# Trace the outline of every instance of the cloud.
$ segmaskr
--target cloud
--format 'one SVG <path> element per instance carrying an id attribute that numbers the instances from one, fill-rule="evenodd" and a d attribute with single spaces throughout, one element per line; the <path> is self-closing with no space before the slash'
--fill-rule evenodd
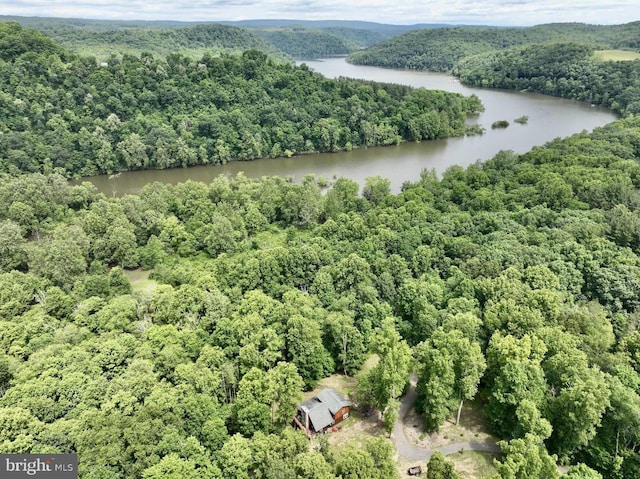
<path id="1" fill-rule="evenodd" d="M 0 6 L 0 15 L 75 17 L 103 19 L 208 21 L 280 18 L 318 20 L 334 19 L 375 21 L 383 23 L 409 24 L 418 23 L 461 23 L 495 25 L 528 25 L 553 22 L 578 22 L 604 24 L 624 23 L 640 19 L 640 3 L 636 0 L 614 0 L 605 4 L 598 0 L 579 0 L 568 2 L 561 0 L 434 0 L 428 1 L 407 0 L 399 2 L 386 0 L 355 0 L 350 2 L 331 0 L 191 0 L 3 0 Z"/>

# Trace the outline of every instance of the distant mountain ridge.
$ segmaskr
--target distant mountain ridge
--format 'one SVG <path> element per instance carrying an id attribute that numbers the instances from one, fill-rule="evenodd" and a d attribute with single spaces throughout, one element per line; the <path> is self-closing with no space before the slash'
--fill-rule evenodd
<path id="1" fill-rule="evenodd" d="M 251 30 L 234 26 L 210 23 L 176 23 L 172 26 L 164 22 L 128 22 L 74 19 L 57 19 L 10 17 L 0 17 L 0 21 L 11 19 L 24 27 L 38 30 L 70 51 L 85 55 L 90 55 L 105 61 L 112 55 L 132 54 L 139 55 L 143 52 L 147 52 L 164 57 L 172 53 L 180 53 L 194 57 L 199 57 L 206 52 L 219 53 L 237 53 L 249 49 L 258 49 L 275 58 L 286 61 L 291 61 L 290 57 Z"/>
<path id="2" fill-rule="evenodd" d="M 340 20 L 307 20 L 285 19 L 263 19 L 232 21 L 228 20 L 212 21 L 205 20 L 201 21 L 144 20 L 111 20 L 72 18 L 48 17 L 29 17 L 5 15 L 0 15 L 0 21 L 15 21 L 24 26 L 28 26 L 32 28 L 39 28 L 35 25 L 70 25 L 82 28 L 102 28 L 106 29 L 121 28 L 136 28 L 141 27 L 152 28 L 183 27 L 201 24 L 222 24 L 242 27 L 259 28 L 285 27 L 297 25 L 318 29 L 337 28 L 345 28 L 391 32 L 391 37 L 399 32 L 404 32 L 417 29 L 450 27 L 456 25 L 440 23 L 398 24 L 387 24 L 364 21 Z"/>
<path id="3" fill-rule="evenodd" d="M 316 58 L 326 56 L 345 55 L 415 29 L 430 29 L 451 26 L 444 24 L 422 24 L 400 25 L 361 21 L 339 20 L 326 20 L 316 21 L 289 19 L 200 22 L 166 21 L 114 20 L 5 16 L 0 15 L 0 21 L 14 21 L 25 27 L 39 30 L 72 51 L 93 55 L 100 58 L 108 57 L 112 52 L 137 54 L 147 51 L 164 56 L 172 52 L 172 48 L 179 48 L 182 53 L 198 56 L 208 49 L 216 51 L 236 51 L 249 48 L 259 49 L 276 58 L 283 58 L 287 55 L 299 59 Z M 204 38 L 192 35 L 194 31 L 204 33 Z M 220 38 L 211 38 L 214 30 Z"/>
<path id="4" fill-rule="evenodd" d="M 219 21 L 218 23 L 257 28 L 270 27 L 279 27 L 296 25 L 300 25 L 312 28 L 325 29 L 338 27 L 365 30 L 386 31 L 395 33 L 398 32 L 404 32 L 417 29 L 432 28 L 439 28 L 453 25 L 449 24 L 438 23 L 400 24 L 386 24 L 374 22 L 346 20 L 306 20 L 284 19 L 258 19 L 256 20 L 230 21 Z"/>
<path id="5" fill-rule="evenodd" d="M 469 56 L 529 44 L 555 42 L 571 42 L 590 45 L 596 48 L 633 49 L 640 49 L 640 21 L 627 24 L 606 26 L 577 23 L 561 23 L 537 25 L 532 27 L 488 27 L 472 26 L 444 27 L 437 30 L 431 29 L 413 30 L 376 44 L 364 50 L 351 54 L 348 61 L 357 64 L 394 68 L 439 71 L 450 71 L 458 61 Z"/>

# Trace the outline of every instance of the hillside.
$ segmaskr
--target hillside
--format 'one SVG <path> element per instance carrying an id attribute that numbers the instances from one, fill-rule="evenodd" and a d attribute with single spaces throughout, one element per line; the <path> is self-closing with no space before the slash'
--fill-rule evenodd
<path id="1" fill-rule="evenodd" d="M 250 30 L 267 41 L 278 49 L 290 56 L 297 59 L 310 59 L 342 55 L 346 55 L 351 52 L 359 48 L 359 45 L 351 41 L 345 39 L 341 33 L 348 34 L 349 30 L 345 32 L 338 30 L 338 34 L 320 29 L 315 29 L 299 26 L 293 26 L 289 27 L 267 28 L 258 28 Z"/>
<path id="2" fill-rule="evenodd" d="M 272 20 L 250 20 L 221 22 L 221 23 L 253 28 L 267 28 L 288 27 L 296 25 L 318 29 L 328 30 L 335 29 L 362 30 L 375 33 L 385 38 L 390 38 L 407 32 L 412 30 L 428 28 L 439 28 L 449 26 L 445 24 L 410 24 L 404 25 L 390 24 L 362 21 L 340 20 L 300 20 L 274 19 Z"/>
<path id="3" fill-rule="evenodd" d="M 345 55 L 356 50 L 368 47 L 389 38 L 394 37 L 415 29 L 432 28 L 440 28 L 446 26 L 441 24 L 428 24 L 396 25 L 357 21 L 334 21 L 330 20 L 318 21 L 273 20 L 245 20 L 247 21 L 226 22 L 222 23 L 248 28 L 267 39 L 279 48 L 293 57 L 305 59 L 336 55 Z"/>
<path id="4" fill-rule="evenodd" d="M 104 60 L 114 52 L 138 55 L 144 51 L 163 56 L 172 52 L 170 47 L 179 48 L 178 52 L 191 56 L 201 56 L 205 50 L 236 52 L 249 48 L 261 49 L 272 56 L 282 58 L 284 53 L 295 58 L 305 59 L 336 55 L 344 55 L 414 29 L 444 27 L 440 24 L 396 25 L 354 21 L 259 20 L 206 22 L 152 21 L 94 20 L 88 19 L 0 16 L 0 21 L 15 21 L 26 27 L 39 30 L 65 47 L 77 53 L 92 55 Z M 241 28 L 244 33 L 235 32 L 220 25 Z M 252 33 L 264 39 L 266 43 L 262 42 Z"/>
<path id="5" fill-rule="evenodd" d="M 385 41 L 350 55 L 348 61 L 355 64 L 371 65 L 385 67 L 448 72 L 462 59 L 469 56 L 532 43 L 571 42 L 591 45 L 595 49 L 613 48 L 618 49 L 631 49 L 638 48 L 638 38 L 640 38 L 640 21 L 626 25 L 606 26 L 598 26 L 582 24 L 552 24 L 521 28 L 475 27 L 461 27 L 415 30 Z"/>
<path id="6" fill-rule="evenodd" d="M 247 50 L 240 55 L 203 56 L 196 60 L 174 52 L 163 59 L 146 52 L 139 56 L 110 57 L 107 62 L 97 62 L 95 58 L 69 55 L 69 60 L 47 53 L 21 53 L 20 47 L 12 48 L 13 43 L 34 37 L 33 44 L 51 44 L 39 32 L 22 29 L 15 23 L 0 23 L 0 35 L 15 55 L 0 64 L 0 129 L 4 140 L 0 145 L 0 172 L 58 172 L 66 176 L 82 176 L 128 169 L 163 168 L 281 156 L 320 151 L 335 151 L 367 146 L 396 144 L 404 140 L 432 139 L 464 135 L 466 116 L 482 107 L 477 97 L 466 98 L 456 94 L 352 80 L 329 80 L 305 67 L 274 62 L 259 50 Z M 208 26 L 183 28 L 198 39 L 211 32 Z M 212 31 L 245 35 L 241 29 L 223 26 Z"/>
<path id="7" fill-rule="evenodd" d="M 111 56 L 104 62 L 68 51 L 40 32 L 0 22 L 0 341 L 0 445 L 3 453 L 78 453 L 79 479 L 401 479 L 392 441 L 383 436 L 360 440 L 356 427 L 366 414 L 376 430 L 390 432 L 400 412 L 400 398 L 415 377 L 415 416 L 426 438 L 472 401 L 501 448 L 490 479 L 637 479 L 640 475 L 640 119 L 640 61 L 604 62 L 592 56 L 593 41 L 518 45 L 524 28 L 486 34 L 481 47 L 494 49 L 458 60 L 459 76 L 486 86 L 541 90 L 611 105 L 626 117 L 596 130 L 553 141 L 520 155 L 507 151 L 465 168 L 453 165 L 440 177 L 427 169 L 392 195 L 389 180 L 373 175 L 360 184 L 341 177 L 329 183 L 310 174 L 299 183 L 287 178 L 216 177 L 211 183 L 147 184 L 139 194 L 108 198 L 88 182 L 72 185 L 67 177 L 126 169 L 163 168 L 429 139 L 463 133 L 467 115 L 482 108 L 477 98 L 371 82 L 327 79 L 302 66 L 276 62 L 259 50 L 190 57 L 178 53 Z M 325 378 L 339 375 L 354 385 L 349 442 L 331 445 L 323 433 L 312 440 L 290 426 L 298 404 Z M 190 26 L 177 29 L 176 44 L 223 33 L 243 37 L 238 30 Z M 636 24 L 612 28 L 600 45 L 618 49 L 633 45 Z M 456 479 L 452 464 L 434 453 L 427 475 Z M 599 27 L 575 25 L 567 39 L 599 37 Z M 457 45 L 467 52 L 477 30 Z M 565 30 L 565 26 L 544 26 L 535 31 Z M 463 34 L 445 28 L 443 38 Z"/>
<path id="8" fill-rule="evenodd" d="M 640 114 L 640 60 L 618 61 L 608 61 L 595 55 L 592 47 L 573 43 L 554 43 L 541 45 L 527 45 L 468 57 L 459 61 L 453 71 L 463 83 L 474 86 L 532 91 L 591 103 L 608 107 L 622 115 Z"/>
<path id="9" fill-rule="evenodd" d="M 14 60 L 24 54 L 37 55 L 50 55 L 55 54 L 65 56 L 66 53 L 62 47 L 44 35 L 38 32 L 29 30 L 24 30 L 16 23 L 7 23 L 2 25 L 0 32 L 0 59 L 9 62 Z"/>
<path id="10" fill-rule="evenodd" d="M 239 53 L 248 49 L 258 49 L 275 58 L 287 60 L 287 56 L 271 44 L 248 30 L 231 26 L 215 24 L 200 24 L 185 26 L 171 26 L 166 23 L 144 22 L 121 22 L 43 19 L 33 20 L 20 19 L 21 23 L 37 29 L 70 51 L 83 55 L 95 56 L 98 60 L 106 60 L 113 55 L 120 57 L 125 54 L 138 56 L 142 53 L 150 53 L 156 56 L 165 57 L 170 54 L 177 53 L 193 57 L 199 57 L 208 52 L 215 55 L 222 53 Z"/>
<path id="11" fill-rule="evenodd" d="M 468 168 L 453 167 L 439 179 L 427 171 L 394 196 L 384 178 L 369 177 L 360 196 L 358 184 L 341 178 L 324 195 L 313 176 L 298 184 L 278 178 L 219 177 L 210 184 L 146 185 L 139 195 L 111 198 L 96 194 L 89 183 L 72 187 L 59 175 L 28 174 L 2 177 L 0 223 L 0 415 L 4 452 L 78 452 L 81 478 L 124 477 L 135 479 L 267 477 L 275 469 L 283 477 L 397 479 L 392 444 L 384 438 L 334 449 L 322 441 L 320 450 L 309 451 L 309 440 L 288 425 L 303 392 L 331 373 L 357 375 L 368 353 L 378 354 L 379 362 L 358 380 L 358 401 L 390 414 L 405 386 L 415 357 L 419 410 L 432 431 L 454 413 L 461 398 L 471 398 L 479 391 L 492 432 L 504 440 L 495 479 L 522 477 L 561 478 L 555 463 L 580 464 L 565 479 L 609 477 L 636 479 L 640 470 L 636 445 L 640 439 L 640 327 L 640 189 L 640 120 L 631 117 L 592 132 L 557 141 L 519 156 L 507 152 Z M 152 269 L 152 286 L 131 285 L 121 267 Z"/>

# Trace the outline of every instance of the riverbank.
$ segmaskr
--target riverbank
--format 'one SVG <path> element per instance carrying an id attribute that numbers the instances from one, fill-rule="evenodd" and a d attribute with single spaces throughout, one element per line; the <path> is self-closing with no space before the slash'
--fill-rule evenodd
<path id="1" fill-rule="evenodd" d="M 617 116 L 608 110 L 584 103 L 533 93 L 467 87 L 456 81 L 454 77 L 445 74 L 366 67 L 347 64 L 342 57 L 305 62 L 309 68 L 331 78 L 346 76 L 368 80 L 450 91 L 468 96 L 474 94 L 478 96 L 486 109 L 473 120 L 486 129 L 486 134 L 419 142 L 407 142 L 396 145 L 358 149 L 347 151 L 262 159 L 254 161 L 233 161 L 223 165 L 212 165 L 160 170 L 145 170 L 124 172 L 113 177 L 107 175 L 80 179 L 73 182 L 90 181 L 101 192 L 109 196 L 138 193 L 145 184 L 156 181 L 174 184 L 190 180 L 210 182 L 219 175 L 233 177 L 241 172 L 251 179 L 269 176 L 291 177 L 297 181 L 309 174 L 327 178 L 342 177 L 351 179 L 362 185 L 368 176 L 381 176 L 390 179 L 392 192 L 398 193 L 406 181 L 415 181 L 424 169 L 433 170 L 440 174 L 453 165 L 465 167 L 477 161 L 490 159 L 503 149 L 523 153 L 558 137 L 565 137 L 585 130 L 589 131 L 616 120 Z M 529 117 L 527 125 L 516 128 L 490 130 L 490 125 L 497 120 L 518 118 L 524 115 Z"/>

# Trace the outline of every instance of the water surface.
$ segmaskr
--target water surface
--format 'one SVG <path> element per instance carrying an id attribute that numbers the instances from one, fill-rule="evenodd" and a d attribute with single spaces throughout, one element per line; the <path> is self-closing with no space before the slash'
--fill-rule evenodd
<path id="1" fill-rule="evenodd" d="M 489 159 L 502 149 L 522 153 L 558 137 L 565 137 L 584 130 L 588 131 L 615 120 L 616 116 L 608 110 L 583 103 L 539 94 L 490 89 L 471 88 L 463 85 L 455 78 L 445 74 L 387 69 L 347 64 L 342 57 L 305 62 L 310 68 L 331 78 L 342 76 L 457 92 L 466 95 L 476 94 L 482 101 L 485 111 L 469 121 L 481 124 L 487 131 L 482 136 L 451 138 L 441 140 L 405 143 L 397 146 L 368 148 L 344 152 L 303 155 L 290 158 L 270 158 L 244 162 L 237 161 L 222 165 L 172 169 L 125 172 L 111 178 L 106 175 L 88 178 L 99 190 L 109 195 L 136 193 L 146 184 L 155 181 L 175 184 L 189 179 L 208 182 L 220 174 L 234 176 L 241 171 L 251 178 L 274 175 L 291 176 L 297 180 L 310 173 L 330 179 L 340 176 L 350 178 L 362 184 L 366 177 L 377 175 L 390 179 L 393 191 L 398 192 L 404 182 L 416 180 L 423 169 L 434 169 L 440 174 L 452 165 L 466 166 L 476 161 Z M 511 124 L 508 128 L 492 130 L 490 125 L 496 120 L 508 120 Z M 530 117 L 527 125 L 521 125 L 512 121 L 523 115 Z"/>

